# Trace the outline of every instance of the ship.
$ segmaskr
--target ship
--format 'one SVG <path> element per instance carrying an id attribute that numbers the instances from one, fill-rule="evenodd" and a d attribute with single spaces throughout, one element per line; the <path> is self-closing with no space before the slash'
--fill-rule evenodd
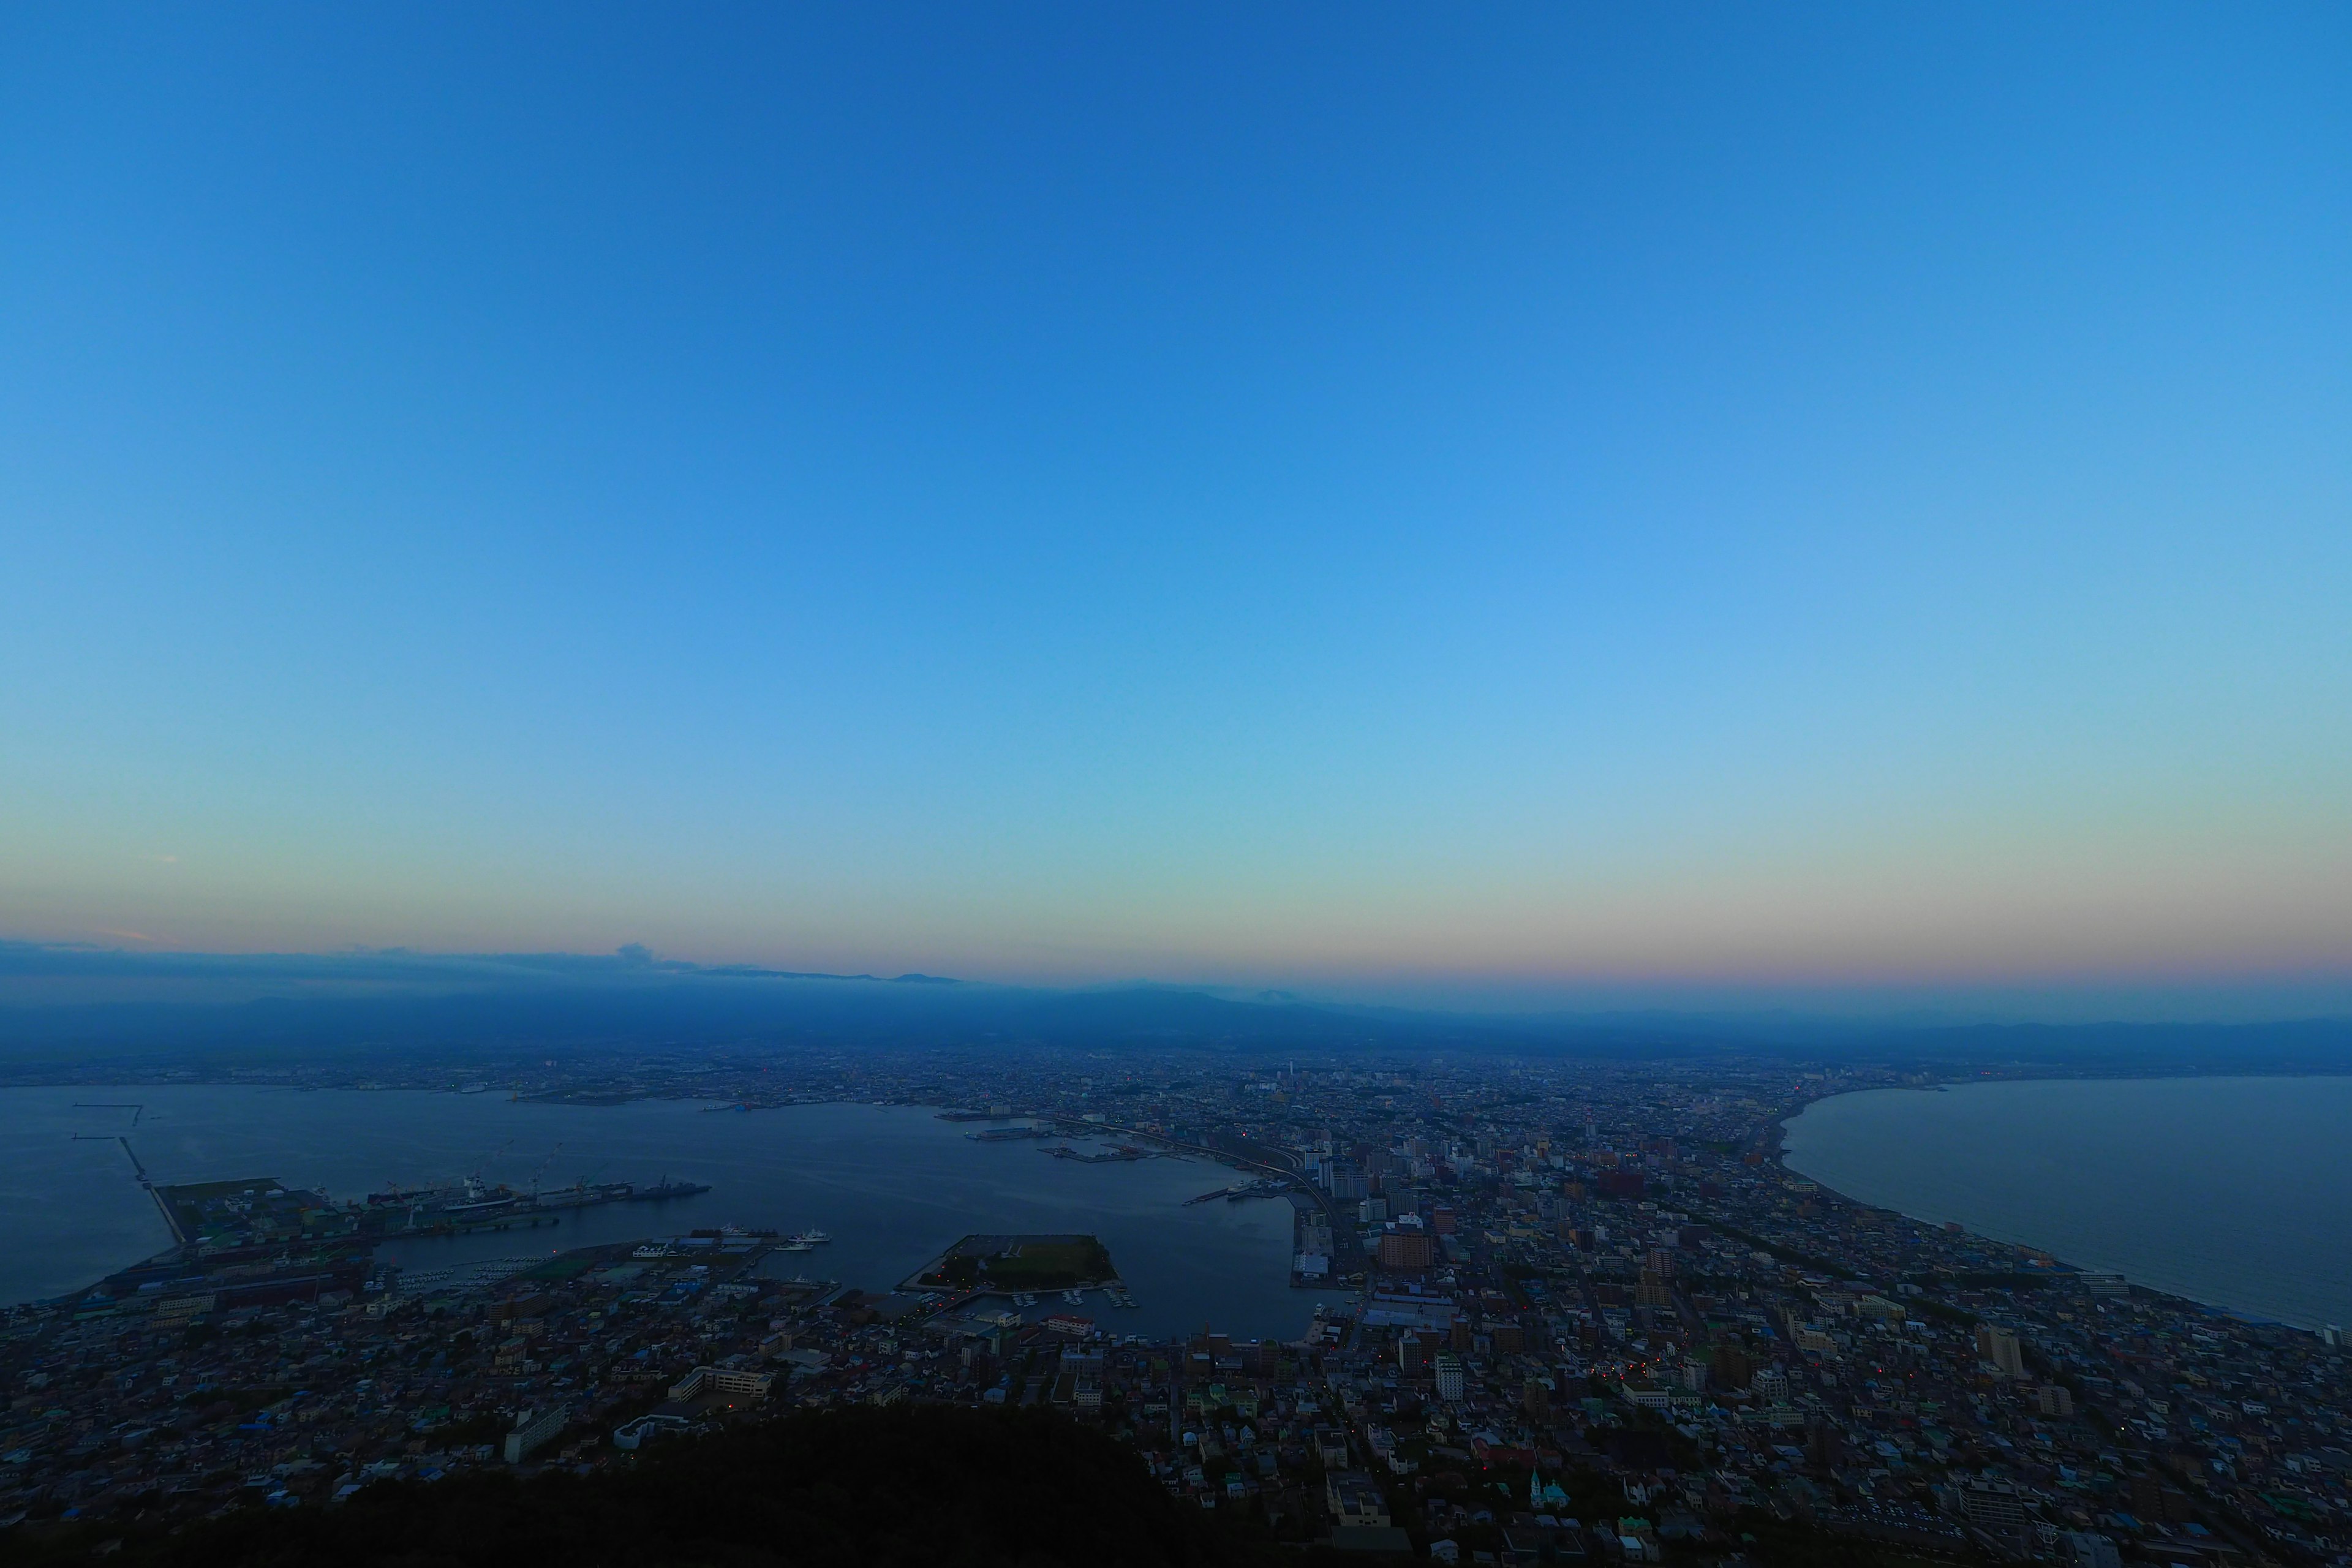
<path id="1" fill-rule="evenodd" d="M 806 1231 L 797 1234 L 792 1238 L 793 1242 L 814 1246 L 829 1243 L 832 1238 L 829 1234 L 819 1228 L 812 1227 Z"/>
<path id="2" fill-rule="evenodd" d="M 712 1190 L 709 1185 L 683 1181 L 672 1182 L 666 1177 L 652 1186 L 632 1190 L 629 1197 L 639 1201 L 651 1200 L 656 1201 L 698 1194 Z"/>
<path id="3" fill-rule="evenodd" d="M 477 1176 L 468 1176 L 458 1186 L 436 1188 L 393 1188 L 367 1195 L 367 1205 L 377 1209 L 406 1208 L 414 1219 L 457 1223 L 485 1217 L 513 1207 L 524 1200 L 509 1186 L 486 1184 Z"/>
<path id="4" fill-rule="evenodd" d="M 457 1224 L 489 1217 L 515 1208 L 525 1200 L 507 1185 L 487 1185 L 470 1175 L 454 1198 L 445 1198 L 429 1205 L 428 1212 L 437 1218 Z"/>
<path id="5" fill-rule="evenodd" d="M 366 1194 L 365 1203 L 372 1207 L 404 1206 L 433 1196 L 436 1189 L 427 1188 L 401 1188 L 395 1184 L 383 1191 Z"/>
<path id="6" fill-rule="evenodd" d="M 468 1176 L 459 1186 L 404 1188 L 395 1184 L 367 1196 L 366 1205 L 377 1211 L 406 1210 L 406 1229 L 418 1230 L 469 1226 L 485 1220 L 630 1201 L 656 1201 L 696 1195 L 712 1190 L 708 1184 L 665 1179 L 652 1186 L 639 1187 L 628 1183 L 593 1183 L 583 1180 L 567 1186 L 525 1194 L 506 1185 L 484 1184 L 478 1176 Z"/>
<path id="7" fill-rule="evenodd" d="M 541 1191 L 534 1195 L 534 1205 L 541 1208 L 579 1207 L 629 1200 L 637 1195 L 632 1184 L 625 1183 L 591 1184 L 583 1181 L 566 1187 Z"/>

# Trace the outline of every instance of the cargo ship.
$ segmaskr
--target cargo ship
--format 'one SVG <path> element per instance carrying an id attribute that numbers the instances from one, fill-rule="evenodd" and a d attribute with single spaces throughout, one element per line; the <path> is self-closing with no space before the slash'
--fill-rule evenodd
<path id="1" fill-rule="evenodd" d="M 403 1188 L 396 1186 L 368 1194 L 365 1204 L 373 1210 L 404 1209 L 410 1211 L 412 1219 L 427 1218 L 459 1222 L 480 1217 L 512 1207 L 522 1201 L 522 1195 L 505 1184 L 488 1185 L 470 1174 L 457 1186 L 433 1188 Z"/>
<path id="2" fill-rule="evenodd" d="M 659 1200 L 694 1195 L 711 1191 L 710 1185 L 682 1181 L 671 1182 L 665 1177 L 661 1182 L 642 1189 L 632 1188 L 626 1195 L 628 1200 L 638 1201 Z"/>
<path id="3" fill-rule="evenodd" d="M 396 1185 L 367 1195 L 367 1207 L 392 1219 L 395 1211 L 405 1211 L 405 1230 L 429 1229 L 446 1226 L 467 1227 L 486 1221 L 614 1203 L 665 1200 L 697 1195 L 712 1190 L 708 1184 L 667 1179 L 643 1188 L 629 1183 L 577 1183 L 559 1188 L 520 1194 L 507 1184 L 488 1184 L 473 1175 L 456 1186 L 404 1188 Z"/>
<path id="4" fill-rule="evenodd" d="M 583 1181 L 566 1187 L 540 1191 L 532 1196 L 532 1205 L 542 1209 L 580 1207 L 628 1200 L 636 1195 L 630 1183 L 591 1184 Z"/>

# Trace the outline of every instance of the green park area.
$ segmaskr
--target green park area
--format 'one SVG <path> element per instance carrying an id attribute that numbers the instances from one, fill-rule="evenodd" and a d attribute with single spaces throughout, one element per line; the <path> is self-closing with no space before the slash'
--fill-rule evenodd
<path id="1" fill-rule="evenodd" d="M 966 1236 L 908 1283 L 920 1289 L 1048 1290 L 1115 1279 L 1116 1268 L 1099 1238 L 1090 1235 Z"/>

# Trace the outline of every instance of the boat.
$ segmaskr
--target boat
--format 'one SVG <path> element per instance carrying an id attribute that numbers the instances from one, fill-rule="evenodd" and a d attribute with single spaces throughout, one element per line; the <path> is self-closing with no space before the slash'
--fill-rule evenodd
<path id="1" fill-rule="evenodd" d="M 437 1189 L 428 1188 L 402 1188 L 395 1184 L 383 1191 L 366 1194 L 366 1204 L 373 1207 L 405 1206 L 434 1195 Z"/>
<path id="2" fill-rule="evenodd" d="M 460 1223 L 514 1209 L 523 1197 L 509 1186 L 485 1184 L 478 1175 L 469 1175 L 457 1187 L 406 1189 L 397 1187 L 367 1195 L 370 1207 L 380 1209 L 405 1208 L 413 1228 L 419 1221 Z"/>
<path id="3" fill-rule="evenodd" d="M 593 1184 L 583 1181 L 566 1187 L 541 1191 L 534 1195 L 534 1205 L 542 1208 L 581 1207 L 627 1200 L 635 1195 L 634 1188 L 627 1183 Z"/>
<path id="4" fill-rule="evenodd" d="M 804 1240 L 796 1237 L 779 1247 L 782 1251 L 794 1253 L 807 1252 L 813 1249 L 812 1245 Z"/>
<path id="5" fill-rule="evenodd" d="M 651 1186 L 634 1190 L 632 1195 L 635 1200 L 659 1200 L 694 1195 L 710 1191 L 709 1185 L 683 1181 L 672 1182 L 666 1178 Z"/>
<path id="6" fill-rule="evenodd" d="M 807 1230 L 797 1234 L 792 1238 L 794 1242 L 815 1246 L 829 1243 L 832 1238 L 829 1234 L 819 1228 L 812 1227 Z"/>

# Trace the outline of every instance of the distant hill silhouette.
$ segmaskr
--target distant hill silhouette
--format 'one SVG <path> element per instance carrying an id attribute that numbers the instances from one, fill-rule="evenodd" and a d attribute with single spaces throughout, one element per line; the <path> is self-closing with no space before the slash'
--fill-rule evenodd
<path id="1" fill-rule="evenodd" d="M 2021 1063 L 2103 1070 L 2352 1071 L 2352 1021 L 2327 1018 L 2256 1024 L 1910 1024 L 1760 1012 L 1468 1014 L 1302 1002 L 1277 991 L 1244 997 L 1204 988 L 1143 984 L 1064 990 L 980 984 L 925 975 L 835 975 L 739 966 L 704 967 L 627 948 L 615 954 L 428 955 L 402 952 L 256 955 L 156 954 L 0 941 L 0 1068 L 41 1060 L 241 1061 L 347 1051 L 456 1057 L 509 1048 L 741 1047 L 1207 1049 L 1271 1058 L 1295 1054 L 1464 1051 L 1633 1058 L 1704 1054 L 1853 1058 L 1939 1066 Z"/>

